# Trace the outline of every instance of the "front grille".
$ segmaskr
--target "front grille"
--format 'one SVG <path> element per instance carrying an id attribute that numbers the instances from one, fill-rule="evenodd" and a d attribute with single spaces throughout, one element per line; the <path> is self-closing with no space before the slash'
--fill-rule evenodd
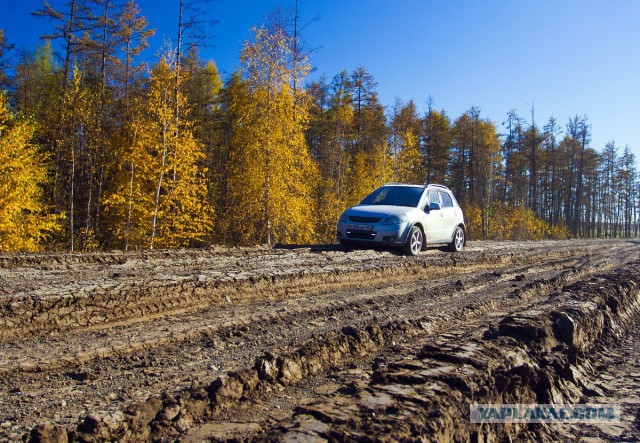
<path id="1" fill-rule="evenodd" d="M 376 223 L 380 221 L 381 219 L 380 217 L 376 217 L 356 216 L 349 216 L 349 221 L 353 222 L 364 223 Z"/>
<path id="2" fill-rule="evenodd" d="M 369 240 L 373 240 L 374 239 L 376 234 L 372 232 L 364 231 L 348 231 L 347 233 L 347 237 L 353 239 Z"/>

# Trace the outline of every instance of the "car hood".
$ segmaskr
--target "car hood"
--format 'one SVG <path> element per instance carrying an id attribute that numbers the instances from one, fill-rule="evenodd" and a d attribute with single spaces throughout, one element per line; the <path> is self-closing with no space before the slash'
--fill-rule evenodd
<path id="1" fill-rule="evenodd" d="M 345 211 L 348 216 L 361 216 L 385 218 L 394 215 L 406 214 L 408 215 L 420 209 L 414 207 L 383 205 L 358 205 L 350 208 Z"/>

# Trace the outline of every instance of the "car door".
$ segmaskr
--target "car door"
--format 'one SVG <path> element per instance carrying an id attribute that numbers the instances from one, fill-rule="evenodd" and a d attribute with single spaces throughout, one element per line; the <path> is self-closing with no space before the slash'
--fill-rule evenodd
<path id="1" fill-rule="evenodd" d="M 452 197 L 445 191 L 440 190 L 439 192 L 442 203 L 441 210 L 442 230 L 443 240 L 448 241 L 452 239 L 454 231 L 459 219 L 458 208 L 454 205 Z"/>
<path id="2" fill-rule="evenodd" d="M 425 214 L 424 230 L 427 243 L 440 243 L 444 234 L 443 217 L 442 211 L 439 209 L 430 209 L 431 203 L 436 203 L 441 206 L 441 202 L 439 192 L 436 190 L 432 189 L 427 191 L 428 193 L 424 208 Z"/>

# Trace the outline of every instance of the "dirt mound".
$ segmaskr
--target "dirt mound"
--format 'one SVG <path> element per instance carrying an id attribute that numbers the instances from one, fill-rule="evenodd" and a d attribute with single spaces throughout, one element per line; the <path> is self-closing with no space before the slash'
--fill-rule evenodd
<path id="1" fill-rule="evenodd" d="M 544 305 L 503 319 L 489 326 L 479 338 L 476 330 L 473 338 L 449 334 L 434 337 L 433 343 L 423 347 L 418 353 L 379 367 L 374 371 L 371 384 L 354 392 L 333 394 L 296 410 L 292 421 L 257 438 L 266 440 L 319 437 L 335 440 L 352 440 L 367 441 L 369 436 L 391 441 L 417 438 L 430 441 L 499 440 L 521 436 L 523 428 L 515 425 L 478 425 L 469 422 L 470 404 L 550 404 L 575 403 L 589 388 L 589 375 L 593 375 L 593 361 L 588 352 L 603 336 L 619 334 L 640 311 L 640 263 L 635 263 L 618 271 L 567 287 Z M 550 431 L 540 425 L 532 431 L 538 441 L 546 438 Z"/>

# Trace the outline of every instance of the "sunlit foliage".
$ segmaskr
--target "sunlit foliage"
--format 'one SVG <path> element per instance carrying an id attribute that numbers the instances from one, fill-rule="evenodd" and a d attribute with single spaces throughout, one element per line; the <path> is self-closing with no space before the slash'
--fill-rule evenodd
<path id="1" fill-rule="evenodd" d="M 45 244 L 60 228 L 61 216 L 51 214 L 44 203 L 42 185 L 47 181 L 45 158 L 30 141 L 34 132 L 34 123 L 26 119 L 18 119 L 8 110 L 6 94 L 0 93 L 0 251 L 41 250 Z"/>
<path id="2" fill-rule="evenodd" d="M 198 165 L 205 157 L 200 145 L 194 138 L 188 118 L 183 115 L 179 129 L 176 125 L 174 96 L 172 87 L 175 76 L 172 70 L 171 54 L 167 53 L 152 69 L 148 90 L 144 100 L 135 101 L 133 118 L 125 129 L 131 134 L 129 146 L 122 146 L 116 189 L 106 201 L 115 238 L 124 247 L 142 248 L 191 246 L 201 244 L 211 231 L 213 209 L 208 203 L 207 196 L 206 169 Z M 181 102 L 185 98 L 179 92 L 177 99 Z"/>
<path id="3" fill-rule="evenodd" d="M 289 82 L 293 75 L 291 61 L 291 39 L 279 28 L 269 30 L 263 27 L 254 30 L 254 39 L 246 44 L 241 57 L 246 74 L 245 79 L 237 82 L 230 91 L 231 95 L 230 111 L 233 116 L 231 148 L 229 156 L 228 202 L 226 228 L 231 234 L 234 241 L 243 244 L 307 243 L 315 240 L 314 225 L 315 201 L 314 190 L 318 181 L 317 167 L 305 144 L 304 129 L 307 119 L 307 109 L 298 106 Z"/>

